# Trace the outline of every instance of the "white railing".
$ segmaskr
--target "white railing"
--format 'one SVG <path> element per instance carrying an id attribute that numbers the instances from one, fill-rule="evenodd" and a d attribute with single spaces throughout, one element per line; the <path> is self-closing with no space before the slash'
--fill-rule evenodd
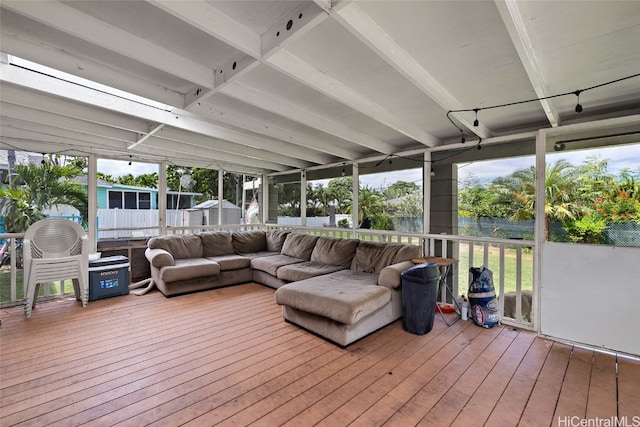
<path id="1" fill-rule="evenodd" d="M 526 294 L 523 298 L 523 291 L 533 290 L 533 255 L 535 247 L 533 241 L 488 238 L 435 234 L 400 233 L 391 231 L 318 227 L 285 226 L 274 224 L 230 224 L 218 226 L 171 227 L 167 229 L 167 234 L 186 234 L 207 231 L 236 231 L 268 229 L 290 229 L 296 232 L 330 237 L 349 238 L 358 238 L 362 240 L 378 242 L 411 244 L 420 246 L 424 256 L 439 256 L 459 260 L 451 268 L 447 277 L 453 295 L 458 296 L 466 291 L 468 284 L 468 272 L 470 267 L 485 266 L 492 270 L 497 294 L 503 296 L 509 292 L 508 297 L 516 301 L 509 317 L 505 316 L 505 298 L 499 297 L 499 308 L 504 323 L 533 330 L 531 304 Z M 0 271 L 0 285 L 2 292 L 1 306 L 16 305 L 23 303 L 23 291 L 22 270 L 16 267 L 15 257 L 11 256 L 9 272 Z M 157 235 L 158 226 L 147 228 L 99 229 L 99 233 L 110 231 L 119 236 L 131 236 L 140 231 L 151 231 L 148 235 Z M 73 296 L 72 288 L 66 293 L 63 285 L 55 283 L 44 286 L 45 297 L 64 296 Z M 11 254 L 15 254 L 18 249 L 17 241 L 22 238 L 24 234 L 0 234 L 0 239 L 6 239 Z M 441 301 L 450 301 L 443 286 L 440 297 Z"/>
<path id="2" fill-rule="evenodd" d="M 517 240 L 438 234 L 421 234 L 359 229 L 294 227 L 295 232 L 332 237 L 358 238 L 364 240 L 391 243 L 401 243 L 421 246 L 425 256 L 433 256 L 457 259 L 448 273 L 447 281 L 454 296 L 466 295 L 469 282 L 469 268 L 485 266 L 493 272 L 495 291 L 499 298 L 499 308 L 503 323 L 533 330 L 533 278 L 534 268 L 533 264 L 535 243 L 529 240 Z M 440 301 L 452 301 L 446 294 L 446 288 L 441 287 Z M 505 299 L 507 303 L 507 313 L 505 316 Z"/>

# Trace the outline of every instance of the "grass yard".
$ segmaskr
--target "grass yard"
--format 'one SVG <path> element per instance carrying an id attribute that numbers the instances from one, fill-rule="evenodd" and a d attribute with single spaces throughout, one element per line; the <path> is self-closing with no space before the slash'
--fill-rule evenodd
<path id="1" fill-rule="evenodd" d="M 504 288 L 505 292 L 514 292 L 516 289 L 516 279 L 517 275 L 516 264 L 516 249 L 507 247 L 504 252 Z M 467 289 L 469 284 L 469 247 L 467 243 L 461 243 L 459 253 L 458 276 L 460 293 Z M 532 289 L 533 281 L 533 251 L 527 248 L 522 248 L 521 269 L 521 286 L 523 290 L 528 289 Z M 493 280 L 497 295 L 498 294 L 500 280 L 499 276 L 500 256 L 500 250 L 498 246 L 489 246 L 488 267 L 493 273 Z M 473 256 L 473 267 L 482 267 L 484 258 L 484 245 L 474 245 Z"/>
<path id="2" fill-rule="evenodd" d="M 11 301 L 11 282 L 10 271 L 7 267 L 0 269 L 0 303 L 6 303 Z M 24 298 L 23 281 L 23 270 L 17 270 L 16 275 L 16 298 L 18 302 Z M 56 282 L 54 283 L 49 283 L 49 295 L 60 294 L 60 282 Z M 72 293 L 74 292 L 72 280 L 66 280 L 64 283 L 64 293 Z M 43 296 L 44 294 L 46 283 L 45 286 L 40 285 L 39 296 Z"/>

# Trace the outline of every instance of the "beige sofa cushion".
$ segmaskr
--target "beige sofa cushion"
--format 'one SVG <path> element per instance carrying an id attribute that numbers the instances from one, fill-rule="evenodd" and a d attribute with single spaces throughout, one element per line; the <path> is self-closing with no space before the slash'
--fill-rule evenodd
<path id="1" fill-rule="evenodd" d="M 393 264 L 399 263 L 405 261 L 409 261 L 413 259 L 418 258 L 422 256 L 422 250 L 419 246 L 411 245 L 403 245 L 399 250 L 394 259 Z"/>
<path id="2" fill-rule="evenodd" d="M 304 262 L 305 260 L 299 258 L 293 257 L 286 255 L 279 254 L 270 256 L 253 258 L 250 264 L 252 269 L 257 270 L 263 271 L 270 274 L 275 277 L 277 276 L 277 270 L 281 267 L 286 265 Z"/>
<path id="3" fill-rule="evenodd" d="M 250 259 L 240 255 L 232 254 L 223 255 L 212 257 L 206 258 L 217 263 L 220 267 L 220 271 L 235 270 L 250 267 Z"/>
<path id="4" fill-rule="evenodd" d="M 170 266 L 174 265 L 174 259 L 172 255 L 163 249 L 153 249 L 147 248 L 145 251 L 145 256 L 151 263 L 154 267 L 159 268 L 166 266 Z"/>
<path id="5" fill-rule="evenodd" d="M 251 260 L 252 259 L 256 258 L 269 256 L 278 255 L 280 254 L 280 252 L 276 252 L 262 251 L 264 252 L 248 253 L 243 253 L 240 255 Z"/>
<path id="6" fill-rule="evenodd" d="M 368 273 L 379 274 L 384 267 L 393 264 L 398 252 L 404 245 L 400 244 L 394 244 L 371 242 L 360 241 L 350 268 L 353 270 Z"/>
<path id="7" fill-rule="evenodd" d="M 319 236 L 315 236 L 303 234 L 296 234 L 292 233 L 292 234 L 287 235 L 281 251 L 282 254 L 301 259 L 305 261 L 309 261 L 313 250 Z"/>
<path id="8" fill-rule="evenodd" d="M 290 230 L 271 230 L 266 232 L 266 250 L 272 252 L 280 252 L 287 236 L 291 233 Z"/>
<path id="9" fill-rule="evenodd" d="M 381 270 L 378 280 L 378 284 L 381 286 L 384 286 L 391 289 L 394 288 L 398 288 L 401 284 L 401 273 L 406 270 L 416 265 L 410 261 L 404 261 L 399 263 L 387 266 Z"/>
<path id="10" fill-rule="evenodd" d="M 323 264 L 312 261 L 308 261 L 282 266 L 277 269 L 277 278 L 286 281 L 298 281 L 321 275 L 327 274 L 344 269 L 342 266 Z"/>
<path id="11" fill-rule="evenodd" d="M 151 238 L 148 243 L 148 247 L 151 249 L 164 249 L 172 255 L 174 259 L 201 258 L 203 254 L 203 246 L 199 235 L 186 234 L 184 235 L 170 235 Z"/>
<path id="12" fill-rule="evenodd" d="M 234 251 L 239 254 L 262 252 L 267 251 L 266 238 L 266 231 L 253 230 L 252 231 L 232 232 L 232 239 Z"/>
<path id="13" fill-rule="evenodd" d="M 160 272 L 160 276 L 163 281 L 167 283 L 178 281 L 211 276 L 217 276 L 220 272 L 220 265 L 213 261 L 203 258 L 194 258 L 190 259 L 175 259 L 175 266 L 166 266 L 161 268 Z"/>
<path id="14" fill-rule="evenodd" d="M 204 232 L 200 234 L 203 246 L 203 257 L 213 257 L 222 255 L 235 254 L 233 246 L 231 233 L 227 232 Z"/>
<path id="15" fill-rule="evenodd" d="M 320 264 L 339 266 L 346 268 L 348 268 L 350 265 L 354 256 L 360 240 L 354 239 L 344 239 L 324 237 L 319 237 L 311 254 L 310 260 Z"/>
<path id="16" fill-rule="evenodd" d="M 389 302 L 391 298 L 391 292 L 388 288 L 376 285 L 377 275 L 355 272 L 351 270 L 343 270 L 338 272 L 284 285 L 275 292 L 275 297 L 278 304 L 288 306 L 303 311 L 332 319 L 343 324 L 352 325 L 364 317 L 379 309 Z"/>

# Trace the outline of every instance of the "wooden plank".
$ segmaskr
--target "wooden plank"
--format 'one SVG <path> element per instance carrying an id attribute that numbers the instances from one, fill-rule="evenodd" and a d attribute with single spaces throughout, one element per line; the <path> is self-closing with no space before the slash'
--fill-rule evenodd
<path id="1" fill-rule="evenodd" d="M 414 335 L 405 332 L 392 342 L 381 348 L 376 352 L 359 359 L 345 368 L 323 380 L 315 386 L 308 389 L 294 398 L 280 405 L 274 410 L 260 418 L 257 422 L 262 425 L 281 425 L 311 406 L 327 395 L 331 395 L 348 382 L 355 379 L 361 381 L 360 386 L 363 389 L 374 380 L 370 377 L 377 378 L 382 375 L 386 375 L 409 352 L 414 351 L 416 343 L 420 340 Z"/>
<path id="2" fill-rule="evenodd" d="M 504 328 L 499 336 L 480 354 L 477 357 L 464 374 L 423 418 L 420 424 L 442 426 L 451 424 L 474 394 L 475 390 L 479 387 L 518 334 L 518 333 L 510 328 Z"/>
<path id="3" fill-rule="evenodd" d="M 618 367 L 618 415 L 621 417 L 627 417 L 627 422 L 635 422 L 639 425 L 640 417 L 640 392 L 640 361 L 636 359 L 632 359 L 625 357 L 617 357 Z"/>
<path id="4" fill-rule="evenodd" d="M 151 323 L 132 331 L 128 331 L 116 321 L 112 322 L 111 329 L 103 334 L 90 334 L 90 339 L 77 341 L 89 344 L 90 352 L 77 352 L 78 345 L 70 344 L 71 349 L 66 351 L 64 347 L 58 347 L 53 343 L 49 344 L 56 349 L 58 353 L 38 354 L 43 360 L 39 369 L 26 375 L 21 372 L 17 377 L 21 383 L 14 388 L 33 395 L 32 390 L 33 386 L 68 377 L 70 362 L 77 373 L 90 372 L 95 375 L 95 370 L 105 366 L 114 367 L 111 363 L 119 360 L 126 361 L 129 353 L 137 354 L 140 347 L 146 347 L 148 351 L 156 347 L 167 348 L 174 341 L 178 343 L 185 340 L 183 331 L 188 328 L 198 327 L 188 338 L 197 340 L 209 335 L 212 329 L 215 337 L 222 333 L 233 334 L 235 329 L 253 328 L 252 323 L 266 322 L 267 316 L 252 320 L 248 316 L 237 322 L 230 321 L 229 317 L 235 308 L 230 312 L 227 305 L 222 305 L 218 309 L 208 310 L 214 316 L 198 321 L 198 314 L 184 307 L 179 308 L 187 313 L 183 317 L 159 314 L 161 320 L 146 323 L 143 318 L 136 318 L 140 324 Z M 255 302 L 254 310 L 256 314 L 264 313 L 275 322 L 279 324 L 277 311 L 270 311 L 265 303 L 267 299 Z M 26 357 L 19 357 L 23 370 L 34 371 L 28 362 L 33 355 L 29 350 Z M 3 399 L 9 393 L 8 389 L 12 384 L 11 378 L 3 378 Z M 47 359 L 53 359 L 54 367 L 46 369 Z M 11 365 L 14 370 L 18 370 L 15 365 Z M 56 324 L 54 328 L 63 329 Z M 131 344 L 136 346 L 126 347 Z"/>
<path id="5" fill-rule="evenodd" d="M 282 320 L 280 307 L 273 303 L 273 290 L 260 285 L 248 284 L 172 298 L 153 292 L 142 297 L 126 296 L 96 301 L 84 309 L 74 300 L 41 303 L 31 319 L 25 319 L 21 307 L 0 309 L 3 324 L 0 351 L 0 425 L 28 424 L 33 425 L 184 425 L 243 424 L 276 425 L 404 425 L 510 425 L 533 426 L 557 424 L 560 413 L 588 419 L 609 419 L 615 407 L 616 382 L 614 356 L 582 349 L 572 350 L 572 346 L 544 341 L 531 333 L 501 326 L 488 331 L 464 321 L 447 328 L 437 316 L 433 331 L 423 337 L 405 333 L 399 321 L 343 349 Z M 637 416 L 640 361 L 618 356 L 617 401 L 620 419 Z"/>
<path id="6" fill-rule="evenodd" d="M 271 409 L 278 407 L 283 402 L 281 398 L 295 395 L 294 389 L 305 390 L 319 380 L 314 374 L 322 368 L 326 372 L 333 372 L 336 367 L 343 363 L 348 363 L 350 359 L 354 361 L 388 345 L 397 335 L 402 334 L 400 324 L 396 322 L 373 335 L 367 337 L 344 350 L 336 348 L 332 353 L 334 356 L 332 360 L 314 360 L 307 366 L 302 366 L 301 369 L 293 370 L 274 378 L 265 379 L 264 383 L 254 388 L 216 408 L 209 408 L 199 417 L 186 424 L 195 426 L 216 424 L 220 422 L 232 423 L 237 420 L 237 415 L 253 418 L 250 413 L 249 408 L 255 408 L 258 412 L 266 409 L 260 406 L 263 399 L 270 399 L 273 405 Z"/>
<path id="7" fill-rule="evenodd" d="M 361 373 L 330 393 L 321 394 L 319 399 L 282 425 L 296 426 L 302 423 L 315 424 L 328 417 L 345 422 L 350 419 L 349 414 L 360 414 L 367 408 L 413 371 L 411 367 L 427 359 L 450 341 L 463 329 L 468 326 L 460 322 L 449 329 L 443 322 L 437 321 L 432 331 L 425 335 L 416 338 L 377 365 Z M 325 423 L 331 423 L 330 419 Z"/>
<path id="8" fill-rule="evenodd" d="M 586 417 L 586 410 L 594 351 L 574 346 L 569 362 L 553 418 L 553 421 L 560 423 L 573 417 L 577 417 L 581 419 Z"/>
<path id="9" fill-rule="evenodd" d="M 410 399 L 384 424 L 387 425 L 416 425 L 425 418 L 425 414 L 443 397 L 468 369 L 478 355 L 482 353 L 489 345 L 500 333 L 500 329 L 493 328 L 480 334 L 471 342 L 430 380 Z M 431 421 L 426 420 L 428 424 Z"/>
<path id="10" fill-rule="evenodd" d="M 616 366 L 616 359 L 615 355 L 599 352 L 595 352 L 591 374 L 591 378 L 588 393 L 588 403 L 586 413 L 586 419 L 593 419 L 600 418 L 602 419 L 614 417 L 618 414 Z M 640 382 L 635 385 L 640 387 Z"/>
<path id="11" fill-rule="evenodd" d="M 419 361 L 415 364 L 406 367 L 412 372 L 404 376 L 403 380 L 394 387 L 382 398 L 361 414 L 357 412 L 348 415 L 353 418 L 358 417 L 351 425 L 358 426 L 382 425 L 392 416 L 445 366 L 454 357 L 458 354 L 483 330 L 476 327 L 466 326 L 469 322 L 465 322 L 465 329 L 458 334 L 449 342 L 426 360 Z M 339 421 L 332 417 L 328 417 L 320 424 L 329 426 Z M 349 419 L 343 414 L 341 418 Z"/>
<path id="12" fill-rule="evenodd" d="M 481 425 L 485 423 L 510 380 L 535 339 L 535 334 L 530 332 L 521 331 L 509 348 L 497 363 L 481 386 L 476 390 L 473 396 L 465 407 L 455 419 L 454 423 L 460 425 Z"/>
<path id="13" fill-rule="evenodd" d="M 275 325 L 263 331 L 257 330 L 252 334 L 241 335 L 224 343 L 209 342 L 202 339 L 200 346 L 175 347 L 173 354 L 163 354 L 147 360 L 141 358 L 135 363 L 117 371 L 117 377 L 113 378 L 109 375 L 103 379 L 101 375 L 85 378 L 92 387 L 82 390 L 83 400 L 72 405 L 67 404 L 78 399 L 72 394 L 65 394 L 66 390 L 55 400 L 31 408 L 17 415 L 26 415 L 33 417 L 40 412 L 41 416 L 33 421 L 51 426 L 54 421 L 66 420 L 62 423 L 68 423 L 68 417 L 74 417 L 70 423 L 77 424 L 93 416 L 101 410 L 115 411 L 120 403 L 125 406 L 143 398 L 149 393 L 155 394 L 163 390 L 162 386 L 171 387 L 174 381 L 180 383 L 216 370 L 229 363 L 226 357 L 248 356 L 292 339 L 291 334 L 296 331 L 289 331 L 281 325 Z M 198 353 L 205 353 L 207 356 L 194 358 Z M 270 341 L 264 341 L 267 336 Z"/>
<path id="14" fill-rule="evenodd" d="M 281 406 L 290 402 L 294 407 L 295 413 L 300 412 L 299 400 L 298 396 L 308 396 L 310 390 L 318 388 L 325 379 L 344 375 L 349 376 L 349 370 L 358 370 L 352 366 L 359 363 L 367 367 L 375 364 L 415 338 L 412 334 L 402 333 L 390 341 L 367 354 L 346 353 L 341 357 L 310 374 L 298 379 L 286 387 L 276 391 L 266 398 L 219 424 L 221 426 L 232 426 L 238 424 L 245 425 L 256 421 L 263 425 L 276 425 L 271 423 L 266 415 L 275 407 Z"/>
<path id="15" fill-rule="evenodd" d="M 501 397 L 487 421 L 487 425 L 511 427 L 518 424 L 540 372 L 551 348 L 553 343 L 549 341 L 538 339 L 532 345 L 508 384 Z"/>
<path id="16" fill-rule="evenodd" d="M 552 346 L 534 386 L 526 407 L 520 419 L 520 426 L 535 427 L 552 424 L 553 417 L 565 374 L 571 354 L 572 347 L 567 345 L 555 342 Z"/>

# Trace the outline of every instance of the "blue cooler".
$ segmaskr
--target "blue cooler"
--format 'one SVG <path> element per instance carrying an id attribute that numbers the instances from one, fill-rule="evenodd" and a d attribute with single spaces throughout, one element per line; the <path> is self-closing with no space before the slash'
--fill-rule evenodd
<path id="1" fill-rule="evenodd" d="M 89 301 L 116 296 L 125 295 L 129 293 L 129 259 L 125 256 L 110 256 L 91 261 L 89 263 Z"/>

